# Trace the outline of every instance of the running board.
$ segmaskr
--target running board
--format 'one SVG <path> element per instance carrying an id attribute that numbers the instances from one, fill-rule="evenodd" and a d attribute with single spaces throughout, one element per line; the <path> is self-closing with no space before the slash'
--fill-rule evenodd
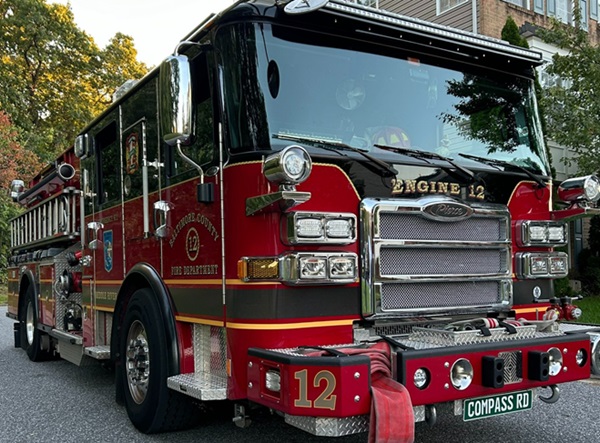
<path id="1" fill-rule="evenodd" d="M 189 374 L 181 374 L 167 378 L 167 386 L 174 390 L 197 399 L 205 401 L 219 400 L 223 400 L 227 399 L 227 378 L 205 373 L 193 373 Z"/>
<path id="2" fill-rule="evenodd" d="M 110 357 L 110 346 L 105 345 L 103 346 L 98 346 L 88 347 L 84 348 L 84 354 L 97 360 L 108 360 Z"/>

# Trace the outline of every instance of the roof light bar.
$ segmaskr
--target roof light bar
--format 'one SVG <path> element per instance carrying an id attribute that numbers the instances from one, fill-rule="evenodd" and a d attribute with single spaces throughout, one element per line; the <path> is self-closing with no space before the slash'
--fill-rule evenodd
<path id="1" fill-rule="evenodd" d="M 514 46 L 500 40 L 485 36 L 474 34 L 454 28 L 430 23 L 422 20 L 364 6 L 340 0 L 330 0 L 324 8 L 328 9 L 372 19 L 380 21 L 400 27 L 406 28 L 435 36 L 449 38 L 460 42 L 479 46 L 485 49 L 493 50 L 528 60 L 532 62 L 540 63 L 542 59 L 541 53 Z"/>

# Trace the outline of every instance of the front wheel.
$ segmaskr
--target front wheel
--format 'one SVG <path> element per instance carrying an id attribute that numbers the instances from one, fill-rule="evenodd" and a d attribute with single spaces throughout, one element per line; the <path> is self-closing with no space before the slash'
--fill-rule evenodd
<path id="1" fill-rule="evenodd" d="M 195 424 L 198 416 L 198 411 L 190 398 L 167 388 L 167 378 L 172 375 L 170 371 L 170 356 L 160 308 L 153 292 L 149 289 L 142 289 L 135 292 L 128 304 L 123 325 L 120 346 L 121 381 L 124 388 L 125 404 L 129 418 L 137 429 L 145 433 L 152 433 L 177 430 L 187 428 Z"/>
<path id="2" fill-rule="evenodd" d="M 25 295 L 25 304 L 24 312 L 20 313 L 21 330 L 21 346 L 26 352 L 30 360 L 35 362 L 44 360 L 49 357 L 49 353 L 48 349 L 43 349 L 42 346 L 44 342 L 44 333 L 38 329 L 37 303 L 34 288 L 30 285 Z"/>

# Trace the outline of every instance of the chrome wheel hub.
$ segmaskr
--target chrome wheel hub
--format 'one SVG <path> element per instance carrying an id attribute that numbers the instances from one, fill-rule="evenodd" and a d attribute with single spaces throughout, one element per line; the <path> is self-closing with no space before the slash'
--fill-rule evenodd
<path id="1" fill-rule="evenodd" d="M 26 319 L 25 325 L 26 329 L 26 336 L 28 344 L 32 346 L 34 339 L 34 332 L 35 327 L 34 320 L 34 311 L 32 302 L 27 304 Z"/>
<path id="2" fill-rule="evenodd" d="M 146 397 L 149 383 L 150 367 L 150 356 L 147 335 L 144 325 L 140 321 L 136 320 L 130 326 L 127 337 L 126 360 L 126 371 L 129 390 L 133 399 L 137 404 L 141 404 Z"/>

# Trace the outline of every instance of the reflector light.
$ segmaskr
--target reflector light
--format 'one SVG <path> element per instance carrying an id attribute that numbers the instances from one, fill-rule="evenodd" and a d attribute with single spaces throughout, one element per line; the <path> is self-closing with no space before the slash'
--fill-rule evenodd
<path id="1" fill-rule="evenodd" d="M 275 280 L 279 278 L 279 259 L 276 257 L 268 257 L 264 258 L 244 258 L 238 262 L 238 278 L 245 281 L 258 280 Z"/>

